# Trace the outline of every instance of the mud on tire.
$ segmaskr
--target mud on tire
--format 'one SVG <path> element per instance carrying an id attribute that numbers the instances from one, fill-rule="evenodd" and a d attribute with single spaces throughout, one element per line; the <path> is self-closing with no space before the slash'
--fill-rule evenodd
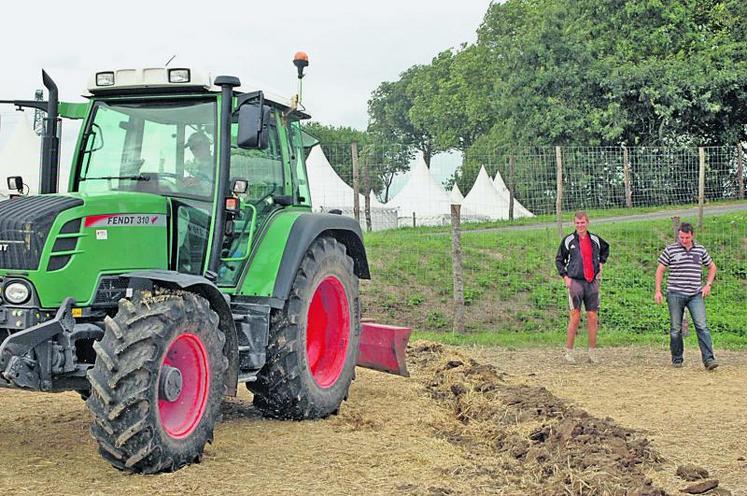
<path id="1" fill-rule="evenodd" d="M 212 442 L 214 425 L 218 421 L 224 389 L 224 376 L 228 363 L 223 353 L 225 336 L 218 328 L 218 317 L 203 297 L 187 292 L 168 292 L 150 296 L 137 295 L 133 300 L 121 300 L 116 318 L 106 318 L 104 338 L 94 345 L 97 355 L 95 366 L 87 373 L 92 392 L 86 403 L 93 416 L 91 432 L 98 443 L 100 454 L 116 468 L 127 471 L 149 473 L 175 470 L 187 464 L 201 460 L 205 443 Z"/>
<path id="2" fill-rule="evenodd" d="M 325 417 L 336 412 L 347 395 L 350 384 L 354 377 L 360 331 L 358 280 L 354 273 L 352 259 L 347 255 L 345 246 L 330 237 L 319 237 L 312 243 L 298 269 L 287 301 L 283 310 L 272 313 L 267 360 L 256 381 L 246 385 L 254 394 L 254 405 L 265 415 L 276 418 L 301 420 Z"/>

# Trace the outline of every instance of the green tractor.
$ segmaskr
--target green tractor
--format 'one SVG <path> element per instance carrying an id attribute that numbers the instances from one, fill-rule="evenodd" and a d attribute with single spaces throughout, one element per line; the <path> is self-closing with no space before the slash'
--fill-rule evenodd
<path id="1" fill-rule="evenodd" d="M 91 431 L 104 458 L 119 470 L 146 473 L 172 471 L 201 459 L 206 442 L 211 442 L 224 395 L 235 395 L 241 382 L 252 392 L 254 405 L 264 414 L 279 419 L 315 419 L 337 412 L 354 376 L 361 331 L 358 280 L 370 275 L 360 227 L 354 220 L 340 215 L 312 213 L 304 159 L 304 137 L 299 121 L 310 117 L 299 108 L 298 99 L 274 98 L 262 91 L 242 91 L 238 77 L 208 77 L 187 67 L 97 72 L 90 82 L 86 103 L 58 103 L 56 84 L 43 72 L 49 101 L 6 100 L 2 102 L 46 111 L 39 196 L 17 196 L 0 203 L 0 386 L 33 391 L 79 391 L 93 417 Z M 57 193 L 60 118 L 82 119 L 66 193 Z M 307 60 L 301 52 L 295 60 L 300 82 Z M 10 177 L 8 186 L 23 190 L 22 177 Z"/>

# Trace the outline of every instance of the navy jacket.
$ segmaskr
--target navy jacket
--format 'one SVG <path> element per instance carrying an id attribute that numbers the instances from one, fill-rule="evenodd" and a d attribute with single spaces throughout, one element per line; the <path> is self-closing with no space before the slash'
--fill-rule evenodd
<path id="1" fill-rule="evenodd" d="M 581 250 L 578 233 L 574 231 L 575 232 L 565 237 L 561 242 L 556 255 L 556 266 L 558 271 L 561 276 L 567 275 L 573 279 L 585 280 Z M 600 237 L 592 233 L 587 231 L 587 233 L 591 240 L 592 250 L 592 260 L 594 271 L 595 278 L 599 272 L 599 265 L 606 263 L 609 253 L 609 245 Z"/>

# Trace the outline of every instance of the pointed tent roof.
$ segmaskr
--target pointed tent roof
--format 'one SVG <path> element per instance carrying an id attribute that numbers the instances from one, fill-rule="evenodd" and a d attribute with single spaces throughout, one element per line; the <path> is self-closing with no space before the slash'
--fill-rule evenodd
<path id="1" fill-rule="evenodd" d="M 495 187 L 483 165 L 480 170 L 473 186 L 465 198 L 463 204 L 463 208 L 473 212 L 476 216 L 495 220 L 508 219 L 508 202 L 504 200 Z"/>
<path id="2" fill-rule="evenodd" d="M 354 198 L 353 190 L 334 170 L 321 147 L 317 145 L 312 147 L 306 159 L 306 165 L 312 205 L 315 210 L 327 210 L 337 208 L 353 208 Z M 384 206 L 371 194 L 371 208 L 380 208 Z M 359 203 L 361 210 L 365 203 L 365 196 L 359 193 Z"/>
<path id="3" fill-rule="evenodd" d="M 24 114 L 22 120 L 16 124 L 10 137 L 0 152 L 0 176 L 4 178 L 10 176 L 22 176 L 25 184 L 29 187 L 29 194 L 38 194 L 38 184 L 40 168 L 40 153 L 41 139 L 34 131 L 28 117 Z M 12 193 L 7 190 L 7 185 L 3 179 L 0 189 L 0 193 L 4 195 Z"/>
<path id="4" fill-rule="evenodd" d="M 440 183 L 434 178 L 422 157 L 418 157 L 409 174 L 407 182 L 397 195 L 386 204 L 387 207 L 394 207 L 398 209 L 398 218 L 412 217 L 415 212 L 417 225 L 440 224 L 444 216 L 450 216 L 450 198 Z"/>
<path id="5" fill-rule="evenodd" d="M 501 176 L 500 171 L 497 171 L 493 183 L 498 193 L 505 199 L 507 206 L 510 199 L 510 193 Z M 521 217 L 531 217 L 535 215 L 526 209 L 519 201 L 514 198 L 514 214 L 516 218 Z"/>
<path id="6" fill-rule="evenodd" d="M 457 184 L 455 182 L 451 191 L 450 196 L 449 194 L 450 202 L 453 204 L 457 204 L 461 205 L 464 199 L 464 197 L 459 189 Z"/>

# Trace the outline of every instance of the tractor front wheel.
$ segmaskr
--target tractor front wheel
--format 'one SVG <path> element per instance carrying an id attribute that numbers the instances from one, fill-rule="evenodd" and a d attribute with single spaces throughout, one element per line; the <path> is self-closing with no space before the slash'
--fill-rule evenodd
<path id="1" fill-rule="evenodd" d="M 145 473 L 172 471 L 201 459 L 205 444 L 212 441 L 214 426 L 219 417 L 224 388 L 224 377 L 228 363 L 223 352 L 225 337 L 218 327 L 218 317 L 203 297 L 187 292 L 177 292 L 120 301 L 119 310 L 114 319 L 106 318 L 104 338 L 94 345 L 97 355 L 96 364 L 88 373 L 91 390 L 87 405 L 93 416 L 92 435 L 98 441 L 100 454 L 116 468 L 127 471 Z"/>
<path id="2" fill-rule="evenodd" d="M 355 372 L 360 331 L 358 280 L 354 273 L 353 260 L 347 255 L 345 246 L 332 237 L 320 237 L 311 244 L 297 272 L 285 308 L 272 315 L 267 361 L 255 382 L 246 385 L 254 394 L 254 405 L 265 415 L 277 418 L 298 420 L 325 417 L 337 411 L 346 397 Z"/>

